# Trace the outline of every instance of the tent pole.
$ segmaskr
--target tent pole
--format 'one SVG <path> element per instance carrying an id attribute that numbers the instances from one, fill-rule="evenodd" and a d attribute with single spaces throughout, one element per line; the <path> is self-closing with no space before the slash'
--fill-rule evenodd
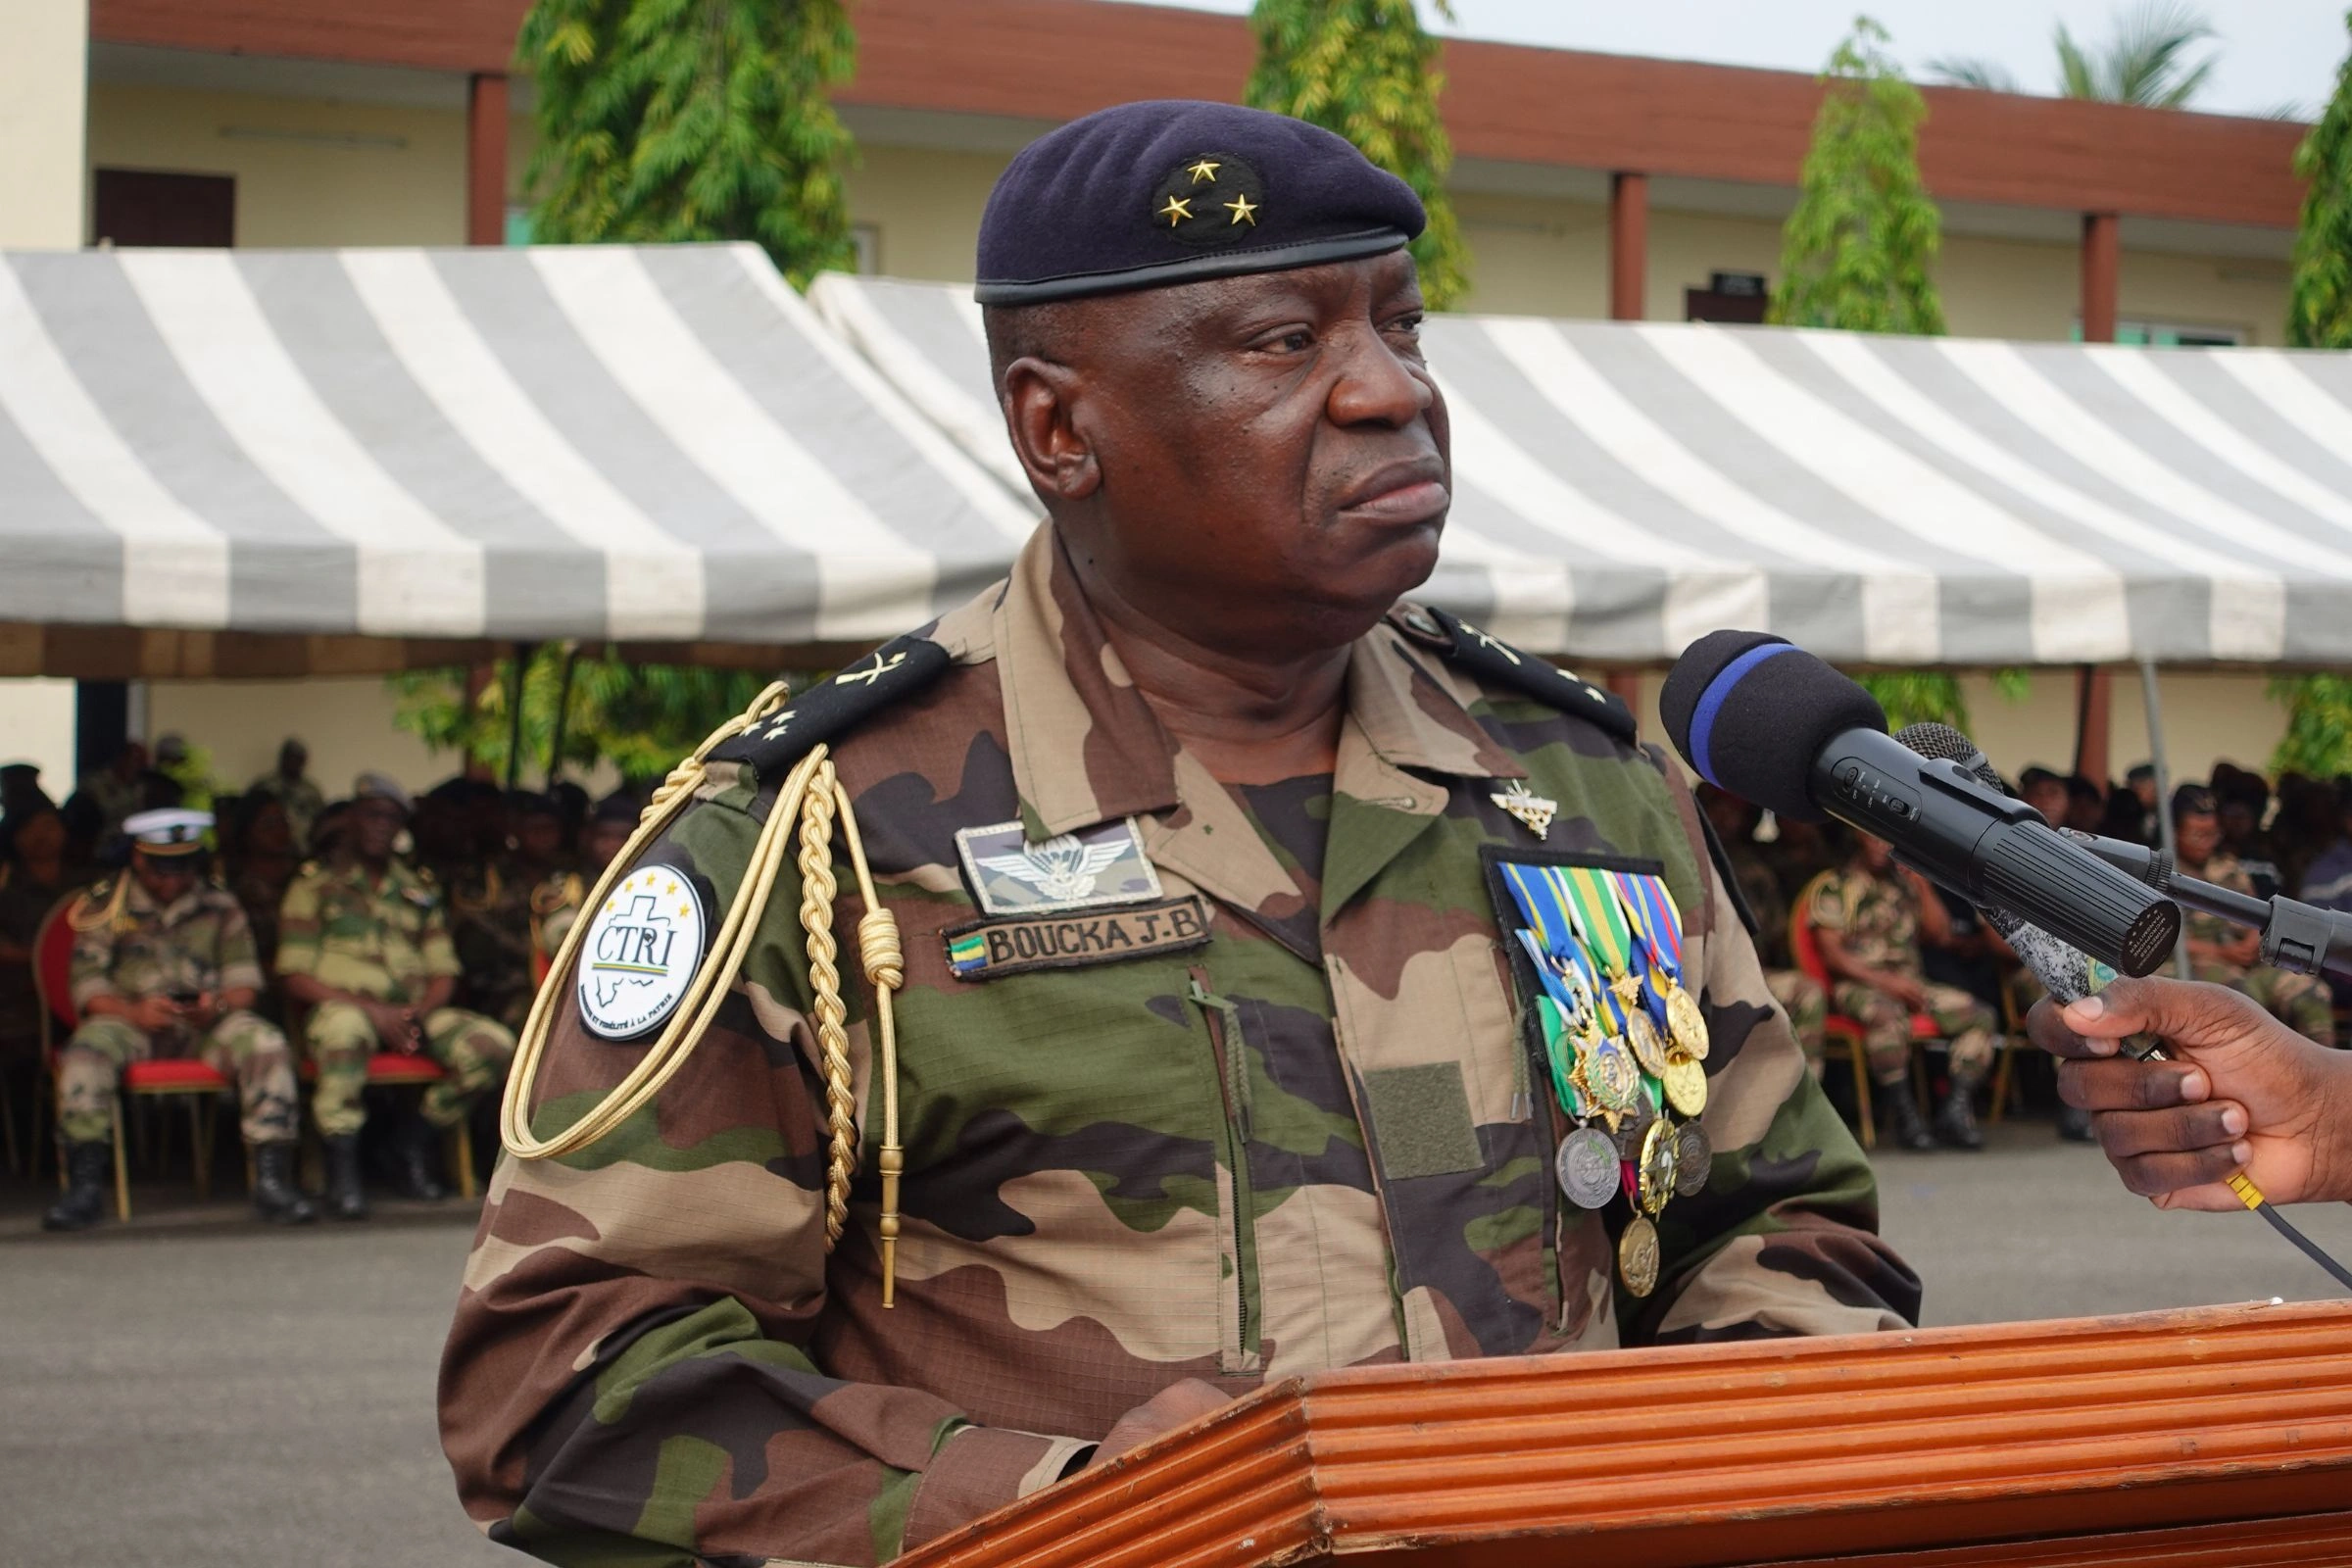
<path id="1" fill-rule="evenodd" d="M 562 672 L 555 710 L 547 771 L 547 785 L 551 790 L 557 782 L 562 767 L 564 744 L 566 738 L 568 707 L 579 657 L 579 645 L 575 642 L 567 646 Z"/>
<path id="2" fill-rule="evenodd" d="M 2139 662 L 2151 758 L 2157 791 L 2160 845 L 2168 859 L 2177 861 L 2176 830 L 2171 808 L 2171 782 L 2163 730 L 2157 667 L 2152 658 L 2143 658 Z M 2175 950 L 2175 971 L 2180 978 L 2189 978 L 2185 924 Z"/>
<path id="3" fill-rule="evenodd" d="M 505 787 L 511 792 L 517 787 L 519 778 L 522 715 L 526 670 L 533 647 L 528 643 L 516 642 L 513 650 L 513 675 L 510 684 L 509 700 L 510 715 L 508 755 Z"/>

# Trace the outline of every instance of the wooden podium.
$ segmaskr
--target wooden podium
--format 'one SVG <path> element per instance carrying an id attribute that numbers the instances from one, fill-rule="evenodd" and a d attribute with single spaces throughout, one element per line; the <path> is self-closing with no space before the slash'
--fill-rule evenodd
<path id="1" fill-rule="evenodd" d="M 1450 1568 L 1726 1568 L 1730 1565 L 2030 1565 L 2248 1568 L 2352 1563 L 2352 1302 L 2232 1307 L 1885 1335 L 1391 1367 L 1320 1374 L 1270 1385 L 1212 1417 L 1013 1505 L 901 1559 L 906 1568 L 1247 1568 L 1352 1556 Z"/>

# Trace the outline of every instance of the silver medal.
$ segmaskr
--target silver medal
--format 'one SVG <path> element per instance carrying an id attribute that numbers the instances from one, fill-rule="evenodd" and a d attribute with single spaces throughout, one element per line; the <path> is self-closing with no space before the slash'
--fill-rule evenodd
<path id="1" fill-rule="evenodd" d="M 1603 1208 L 1617 1194 L 1622 1184 L 1621 1164 L 1613 1141 L 1596 1127 L 1585 1126 L 1570 1134 L 1559 1149 L 1554 1169 L 1564 1194 L 1581 1208 L 1592 1209 Z"/>
<path id="2" fill-rule="evenodd" d="M 1704 1189 L 1710 1174 L 1712 1152 L 1710 1143 L 1696 1122 L 1685 1123 L 1678 1131 L 1677 1142 L 1678 1164 L 1675 1192 L 1680 1197 L 1692 1197 Z"/>

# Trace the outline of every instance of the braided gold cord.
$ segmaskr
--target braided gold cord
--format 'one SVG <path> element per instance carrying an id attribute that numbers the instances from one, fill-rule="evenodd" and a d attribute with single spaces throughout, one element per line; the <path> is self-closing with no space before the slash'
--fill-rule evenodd
<path id="1" fill-rule="evenodd" d="M 837 1243 L 847 1220 L 849 1188 L 858 1162 L 858 1135 L 836 943 L 830 926 L 838 886 L 832 866 L 831 847 L 838 788 L 831 763 L 819 767 L 808 793 L 800 833 L 799 867 L 803 880 L 800 919 L 806 934 L 812 1002 L 810 1021 L 816 1036 L 825 1084 L 826 1121 L 829 1137 L 826 1188 L 826 1224 L 828 1244 Z"/>
<path id="2" fill-rule="evenodd" d="M 551 983 L 539 988 L 521 1035 L 502 1103 L 502 1133 L 507 1150 L 521 1158 L 546 1158 L 572 1152 L 602 1139 L 649 1103 L 683 1064 L 734 984 L 786 857 L 795 825 L 803 888 L 799 916 L 805 935 L 812 1001 L 810 1010 L 825 1082 L 827 1133 L 826 1251 L 831 1251 L 846 1228 L 849 1195 L 860 1152 L 833 915 L 839 888 L 831 851 L 837 821 L 866 911 L 858 925 L 858 963 L 874 989 L 884 1127 L 879 1154 L 883 1304 L 893 1305 L 900 1177 L 905 1166 L 900 1132 L 894 995 L 905 983 L 905 955 L 895 918 L 880 903 L 850 800 L 824 746 L 812 747 L 788 775 L 755 844 L 744 877 L 701 966 L 665 1028 L 631 1072 L 586 1114 L 553 1138 L 540 1141 L 530 1130 L 528 1106 L 561 991 L 560 978 L 571 972 L 590 919 L 576 920 L 551 961 Z M 711 749 L 757 724 L 783 705 L 788 690 L 781 681 L 768 687 L 747 711 L 719 728 L 659 786 L 630 841 L 607 867 L 581 906 L 590 910 L 608 900 L 614 883 L 693 798 L 706 776 L 705 760 Z"/>

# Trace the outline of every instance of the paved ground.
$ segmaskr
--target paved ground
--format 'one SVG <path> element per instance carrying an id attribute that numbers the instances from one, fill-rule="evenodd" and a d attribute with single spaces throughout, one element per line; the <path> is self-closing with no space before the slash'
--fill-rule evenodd
<path id="1" fill-rule="evenodd" d="M 96 1563 L 204 1568 L 299 1563 L 311 1568 L 521 1563 L 481 1541 L 457 1513 L 431 1414 L 435 1363 L 470 1229 L 463 1208 L 385 1210 L 371 1227 L 271 1233 L 238 1222 L 234 1207 L 172 1211 L 168 1193 L 142 1197 L 136 1226 L 74 1240 L 41 1238 L 30 1226 L 34 1193 L 0 1189 L 0 1563 L 12 1568 Z M 2045 1122 L 1996 1129 L 1997 1150 L 1983 1155 L 1882 1156 L 1887 1231 L 1926 1277 L 1931 1323 L 2071 1315 L 2265 1298 L 2328 1297 L 2332 1285 L 2251 1215 L 2166 1216 L 2122 1193 L 2092 1151 L 2056 1145 Z M 2296 1213 L 2323 1245 L 2352 1259 L 2352 1207 Z"/>

